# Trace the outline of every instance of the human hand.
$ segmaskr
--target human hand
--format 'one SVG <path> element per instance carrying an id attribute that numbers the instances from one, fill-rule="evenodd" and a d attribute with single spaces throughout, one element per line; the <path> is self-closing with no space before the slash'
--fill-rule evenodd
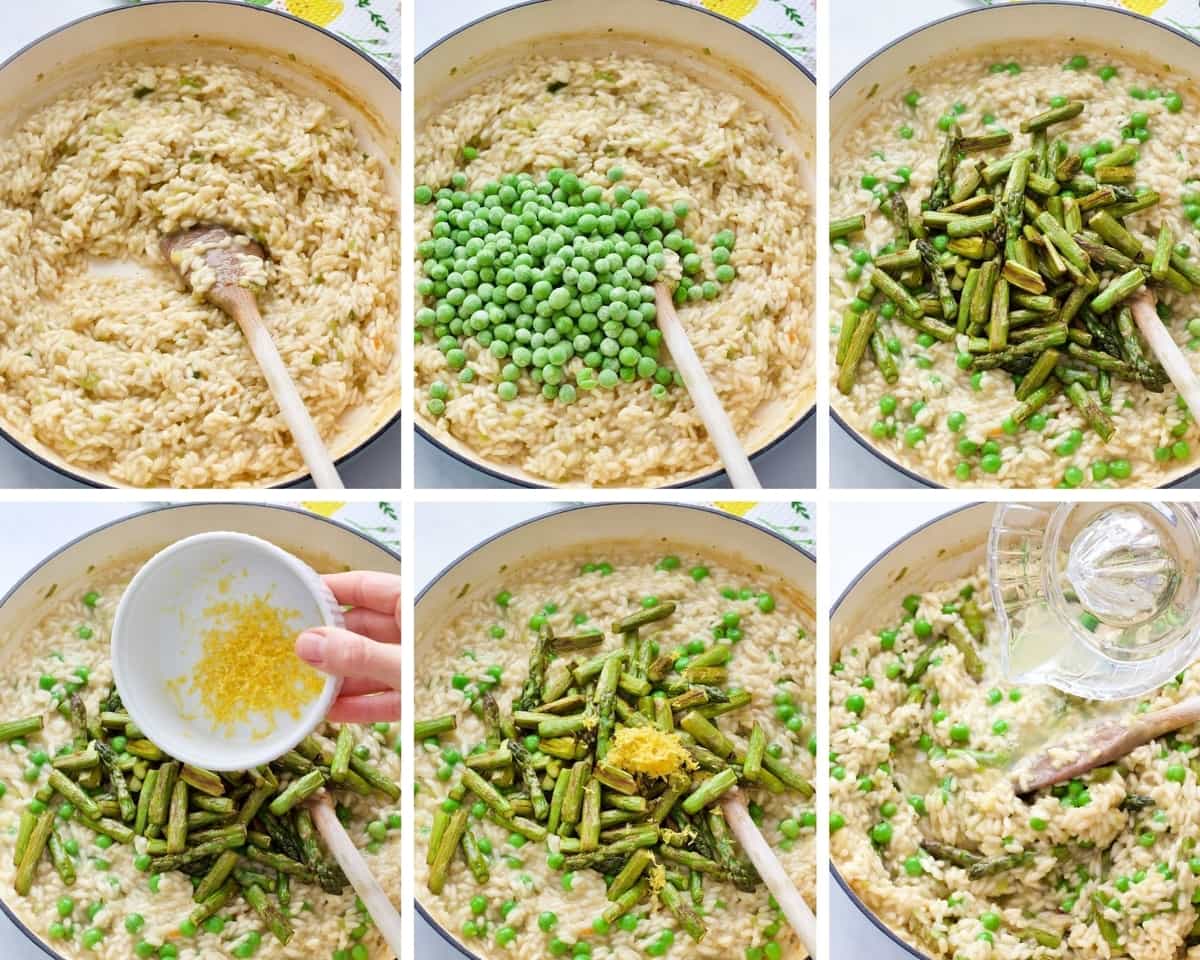
<path id="1" fill-rule="evenodd" d="M 319 627 L 306 629 L 298 636 L 295 649 L 299 657 L 319 671 L 345 678 L 341 692 L 329 711 L 328 720 L 337 723 L 364 723 L 400 720 L 401 686 L 400 620 L 401 577 L 369 570 L 328 575 L 322 578 L 340 604 L 351 607 L 345 613 L 345 628 Z"/>

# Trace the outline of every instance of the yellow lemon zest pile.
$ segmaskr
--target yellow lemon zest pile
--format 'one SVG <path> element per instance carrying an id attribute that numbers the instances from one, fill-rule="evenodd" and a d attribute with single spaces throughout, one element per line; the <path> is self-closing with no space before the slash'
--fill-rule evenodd
<path id="1" fill-rule="evenodd" d="M 249 721 L 252 714 L 258 714 L 256 721 L 268 720 L 270 728 L 258 731 L 262 736 L 273 729 L 273 711 L 282 710 L 294 718 L 299 716 L 304 706 L 319 695 L 324 683 L 323 675 L 299 659 L 294 651 L 298 611 L 280 609 L 271 604 L 268 597 L 255 596 L 250 599 L 220 602 L 205 610 L 204 615 L 214 623 L 202 638 L 203 652 L 191 676 L 191 688 L 198 695 L 205 710 L 215 724 L 227 726 Z"/>
<path id="2" fill-rule="evenodd" d="M 617 730 L 605 759 L 610 764 L 632 773 L 640 773 L 660 777 L 665 777 L 683 768 L 695 768 L 695 761 L 675 735 L 652 727 L 624 727 Z"/>
<path id="3" fill-rule="evenodd" d="M 652 894 L 656 895 L 666 885 L 666 874 L 665 867 L 660 864 L 656 863 L 648 870 L 648 876 L 649 886 Z"/>

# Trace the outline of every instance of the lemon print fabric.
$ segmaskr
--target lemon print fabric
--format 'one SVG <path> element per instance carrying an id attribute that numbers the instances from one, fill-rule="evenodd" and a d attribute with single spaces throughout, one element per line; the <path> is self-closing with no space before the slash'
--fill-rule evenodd
<path id="1" fill-rule="evenodd" d="M 709 9 L 732 19 L 741 19 L 749 15 L 758 5 L 758 0 L 703 0 L 704 6 Z"/>
<path id="2" fill-rule="evenodd" d="M 323 501 L 304 501 L 300 504 L 306 509 L 321 516 L 328 518 L 333 516 L 347 504 L 345 502 Z"/>
<path id="3" fill-rule="evenodd" d="M 295 16 L 302 18 L 323 27 L 329 26 L 344 12 L 345 6 L 343 0 L 287 0 L 286 9 Z"/>
<path id="4" fill-rule="evenodd" d="M 740 517 L 744 517 L 756 504 L 753 502 L 714 501 L 714 506 L 720 509 Z"/>
<path id="5" fill-rule="evenodd" d="M 1158 11 L 1166 5 L 1167 0 L 1121 0 L 1121 5 L 1134 12 L 1147 16 L 1152 15 Z"/>

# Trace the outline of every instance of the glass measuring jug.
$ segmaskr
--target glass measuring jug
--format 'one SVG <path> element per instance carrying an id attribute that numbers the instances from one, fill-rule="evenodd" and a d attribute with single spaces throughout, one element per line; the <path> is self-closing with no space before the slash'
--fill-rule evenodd
<path id="1" fill-rule="evenodd" d="M 989 533 L 988 559 L 992 599 L 1002 630 L 1001 665 L 1006 676 L 1017 682 L 1047 684 L 1068 693 L 1094 700 L 1116 700 L 1140 695 L 1166 682 L 1200 656 L 1200 516 L 1192 505 L 1160 503 L 1066 503 L 1062 504 L 999 504 Z"/>

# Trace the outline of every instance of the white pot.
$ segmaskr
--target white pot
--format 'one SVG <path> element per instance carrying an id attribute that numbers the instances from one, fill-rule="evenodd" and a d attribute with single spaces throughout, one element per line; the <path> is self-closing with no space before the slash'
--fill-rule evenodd
<path id="1" fill-rule="evenodd" d="M 401 150 L 401 92 L 398 80 L 347 40 L 291 15 L 233 0 L 168 0 L 107 10 L 79 19 L 32 43 L 0 65 L 0 136 L 4 136 L 33 112 L 94 75 L 97 70 L 125 58 L 154 62 L 173 62 L 198 55 L 218 56 L 261 71 L 291 88 L 331 103 L 354 124 L 364 142 L 377 149 L 389 169 L 392 192 L 399 198 Z M 400 417 L 399 396 L 382 408 L 348 411 L 339 422 L 337 434 L 326 441 L 340 462 L 367 446 Z M 102 487 L 126 486 L 104 471 L 70 462 L 35 438 L 24 424 L 0 424 L 0 435 L 45 466 L 82 483 Z M 294 484 L 308 478 L 303 469 L 277 480 L 279 487 Z M 400 378 L 400 354 L 397 348 L 390 375 Z"/>
<path id="2" fill-rule="evenodd" d="M 751 29 L 700 7 L 674 0 L 609 0 L 595 4 L 566 0 L 534 0 L 485 17 L 444 38 L 416 58 L 415 131 L 483 81 L 519 70 L 528 56 L 593 56 L 615 52 L 681 65 L 715 89 L 731 91 L 765 115 L 778 141 L 800 157 L 808 195 L 815 196 L 815 154 L 816 104 L 814 79 L 801 64 Z M 764 452 L 800 426 L 815 410 L 815 391 L 781 397 L 758 412 L 756 429 L 744 442 L 751 456 Z M 526 486 L 551 486 L 514 464 L 486 459 L 455 437 L 434 434 L 422 425 L 419 414 L 415 422 L 421 435 L 451 456 L 496 478 Z M 720 475 L 706 466 L 671 485 L 680 487 Z"/>
<path id="3" fill-rule="evenodd" d="M 351 528 L 296 508 L 258 504 L 232 503 L 197 503 L 155 508 L 103 525 L 56 550 L 30 570 L 0 601 L 0 662 L 7 662 L 13 650 L 44 615 L 47 599 L 53 593 L 81 594 L 87 587 L 92 570 L 131 560 L 146 559 L 171 544 L 186 537 L 214 531 L 235 531 L 270 541 L 321 568 L 379 570 L 399 575 L 400 557 Z M 0 889 L 0 907 L 30 941 L 56 960 L 63 960 L 60 954 L 37 933 L 29 928 L 7 901 L 12 891 Z"/>
<path id="4" fill-rule="evenodd" d="M 1067 38 L 1084 45 L 1097 45 L 1132 59 L 1172 65 L 1195 76 L 1200 59 L 1200 41 L 1166 25 L 1119 8 L 1053 0 L 1028 0 L 1024 2 L 982 7 L 955 14 L 918 29 L 890 43 L 858 66 L 833 90 L 830 107 L 831 159 L 854 155 L 851 145 L 868 116 L 882 99 L 901 97 L 911 86 L 911 71 L 953 54 L 992 47 L 1009 49 L 1045 45 L 1047 38 Z M 857 432 L 838 412 L 842 394 L 832 393 L 831 410 L 838 425 L 867 450 L 901 474 L 928 486 L 941 486 L 937 482 L 907 466 L 901 466 L 867 434 Z M 1183 467 L 1173 472 L 1161 485 L 1169 487 L 1200 472 L 1199 468 Z"/>
<path id="5" fill-rule="evenodd" d="M 995 507 L 992 503 L 981 503 L 954 510 L 921 526 L 885 550 L 863 570 L 837 600 L 831 612 L 830 631 L 830 663 L 837 661 L 843 647 L 855 637 L 881 628 L 880 611 L 898 609 L 905 595 L 924 592 L 939 584 L 970 575 L 984 562 L 988 536 Z M 927 960 L 927 956 L 889 926 L 868 907 L 837 869 L 837 865 L 831 860 L 830 871 L 843 891 L 871 922 L 909 956 Z"/>
<path id="6" fill-rule="evenodd" d="M 657 549 L 694 549 L 703 554 L 725 557 L 731 564 L 750 564 L 763 574 L 764 583 L 778 583 L 777 594 L 786 590 L 789 600 L 812 616 L 816 587 L 816 563 L 812 556 L 793 543 L 749 521 L 705 507 L 679 504 L 612 503 L 569 507 L 519 524 L 482 542 L 439 573 L 417 598 L 415 613 L 415 661 L 417 669 L 431 657 L 441 626 L 453 618 L 453 611 L 471 595 L 492 595 L 501 585 L 501 573 L 535 562 L 550 553 L 595 553 L 597 543 L 620 541 L 656 544 Z M 461 941 L 458 932 L 443 927 L 418 901 L 417 910 L 447 943 L 471 960 L 478 960 L 477 955 Z M 414 679 L 414 686 L 420 688 L 419 677 Z"/>

